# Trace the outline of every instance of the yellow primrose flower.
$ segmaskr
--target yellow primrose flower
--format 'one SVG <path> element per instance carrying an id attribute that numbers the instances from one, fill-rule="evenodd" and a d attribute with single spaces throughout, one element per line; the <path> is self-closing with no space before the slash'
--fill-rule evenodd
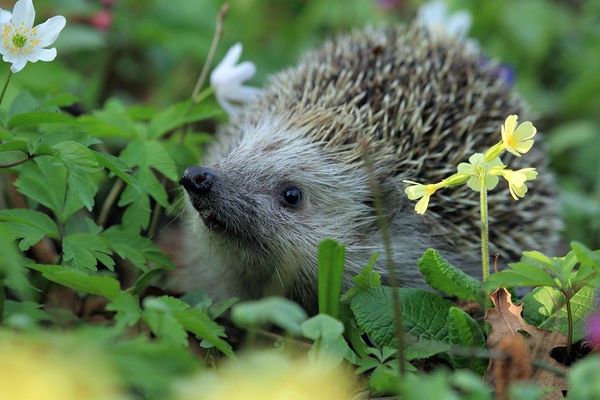
<path id="1" fill-rule="evenodd" d="M 205 371 L 180 383 L 175 388 L 175 400 L 201 400 L 205 399 L 234 400 L 281 400 L 294 399 L 351 400 L 357 388 L 352 375 L 342 368 L 329 365 L 311 363 L 306 357 L 294 357 L 275 351 L 262 351 L 242 356 L 237 360 L 228 362 L 216 371 Z"/>
<path id="2" fill-rule="evenodd" d="M 512 197 L 516 200 L 524 197 L 528 190 L 527 186 L 525 184 L 526 181 L 530 181 L 535 180 L 538 174 L 535 168 L 525 168 L 517 171 L 507 170 L 502 170 L 502 176 L 506 179 L 509 184 L 509 189 Z"/>
<path id="3" fill-rule="evenodd" d="M 495 188 L 499 182 L 498 173 L 505 168 L 505 166 L 498 157 L 490 161 L 486 161 L 484 153 L 474 153 L 469 159 L 469 163 L 460 163 L 457 168 L 459 174 L 470 176 L 469 180 L 467 182 L 467 186 L 478 193 L 481 188 L 481 178 L 485 175 L 486 190 L 491 190 Z"/>
<path id="4" fill-rule="evenodd" d="M 517 121 L 518 117 L 515 115 L 510 115 L 505 121 L 501 128 L 502 141 L 506 150 L 518 157 L 530 150 L 534 142 L 533 138 L 536 134 L 537 130 L 529 120 L 517 126 Z"/>
<path id="5" fill-rule="evenodd" d="M 439 183 L 437 184 L 420 184 L 416 182 L 406 180 L 403 182 L 411 184 L 411 186 L 409 186 L 405 189 L 405 193 L 410 200 L 415 200 L 420 199 L 415 206 L 415 211 L 419 214 L 424 214 L 428 207 L 430 197 L 439 189 L 442 187 Z"/>
<path id="6" fill-rule="evenodd" d="M 89 348 L 89 344 L 73 340 L 73 338 L 46 332 L 43 336 L 37 336 L 0 330 L 0 399 L 45 400 L 123 400 L 125 397 L 119 386 L 116 374 L 104 360 L 101 353 Z"/>

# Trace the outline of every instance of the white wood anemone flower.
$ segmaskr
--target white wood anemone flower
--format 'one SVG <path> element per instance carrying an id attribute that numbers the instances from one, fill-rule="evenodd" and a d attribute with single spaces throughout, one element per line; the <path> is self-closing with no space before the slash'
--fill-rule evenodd
<path id="1" fill-rule="evenodd" d="M 48 61 L 54 60 L 57 54 L 56 48 L 45 48 L 55 42 L 66 23 L 66 19 L 62 16 L 54 16 L 43 23 L 34 27 L 35 11 L 31 0 L 20 0 L 15 3 L 12 13 L 4 10 L 0 10 L 0 28 L 1 32 L 0 49 L 4 61 L 12 64 L 11 71 L 16 73 L 22 70 L 27 62 Z"/>
<path id="2" fill-rule="evenodd" d="M 251 62 L 247 61 L 237 64 L 242 53 L 242 45 L 239 42 L 229 49 L 222 60 L 211 73 L 210 82 L 215 94 L 216 99 L 223 109 L 232 117 L 237 115 L 238 109 L 234 103 L 242 104 L 254 101 L 260 95 L 261 90 L 257 88 L 243 85 L 243 83 L 252 77 L 256 71 L 255 65 Z"/>
<path id="3" fill-rule="evenodd" d="M 442 36 L 453 37 L 459 39 L 465 39 L 470 28 L 472 20 L 471 15 L 468 11 L 462 10 L 457 11 L 451 14 L 448 11 L 446 4 L 442 1 L 430 1 L 419 8 L 416 20 L 418 24 L 429 30 L 434 37 Z"/>

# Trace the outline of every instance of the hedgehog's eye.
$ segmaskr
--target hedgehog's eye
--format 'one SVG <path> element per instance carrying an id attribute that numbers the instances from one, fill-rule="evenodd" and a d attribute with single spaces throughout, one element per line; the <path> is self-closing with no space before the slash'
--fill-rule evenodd
<path id="1" fill-rule="evenodd" d="M 300 189 L 295 186 L 290 186 L 283 189 L 280 193 L 280 202 L 283 206 L 292 207 L 296 207 L 300 205 L 302 198 L 302 193 Z"/>

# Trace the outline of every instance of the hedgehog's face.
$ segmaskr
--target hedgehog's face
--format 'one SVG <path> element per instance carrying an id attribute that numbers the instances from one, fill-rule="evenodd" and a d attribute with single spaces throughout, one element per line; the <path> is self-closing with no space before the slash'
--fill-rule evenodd
<path id="1" fill-rule="evenodd" d="M 366 174 L 362 171 L 358 171 L 330 158 L 320 145 L 312 143 L 297 132 L 281 130 L 265 126 L 247 131 L 239 141 L 228 146 L 222 157 L 207 167 L 191 167 L 187 169 L 181 181 L 188 195 L 188 205 L 205 227 L 211 241 L 221 244 L 221 253 L 237 258 L 243 264 L 268 268 L 281 268 L 293 270 L 304 267 L 298 264 L 314 265 L 318 243 L 326 237 L 333 237 L 348 244 L 356 244 L 363 240 L 365 227 L 373 222 Z"/>

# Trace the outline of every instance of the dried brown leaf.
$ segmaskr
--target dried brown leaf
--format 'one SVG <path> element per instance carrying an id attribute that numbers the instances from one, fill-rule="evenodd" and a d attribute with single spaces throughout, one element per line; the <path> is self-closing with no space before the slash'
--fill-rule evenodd
<path id="1" fill-rule="evenodd" d="M 509 336 L 522 335 L 526 340 L 532 357 L 547 366 L 559 370 L 566 371 L 566 367 L 550 356 L 553 349 L 566 346 L 567 338 L 559 332 L 551 332 L 540 329 L 527 323 L 522 316 L 522 306 L 513 304 L 511 295 L 505 288 L 500 288 L 490 295 L 491 299 L 494 305 L 488 312 L 485 319 L 490 324 L 492 329 L 487 341 L 488 349 L 500 350 L 497 346 L 500 340 Z M 544 397 L 544 399 L 563 399 L 562 390 L 566 390 L 566 380 L 552 372 L 538 367 L 534 374 L 532 381 L 536 384 L 546 388 L 553 388 Z M 493 367 L 492 361 L 486 373 L 486 380 L 494 384 Z M 509 377 L 510 374 L 503 374 Z"/>

